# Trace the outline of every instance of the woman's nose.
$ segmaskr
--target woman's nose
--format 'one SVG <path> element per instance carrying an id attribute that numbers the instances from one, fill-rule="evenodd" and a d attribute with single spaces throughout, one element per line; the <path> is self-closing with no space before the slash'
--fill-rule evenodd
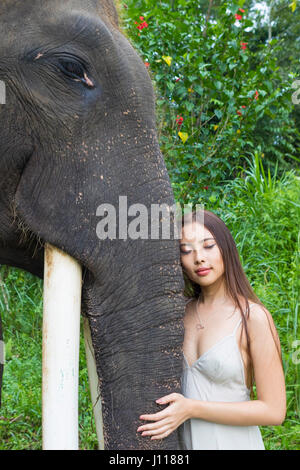
<path id="1" fill-rule="evenodd" d="M 201 250 L 195 250 L 194 255 L 194 262 L 196 263 L 203 262 L 205 261 L 205 257 L 203 251 Z"/>

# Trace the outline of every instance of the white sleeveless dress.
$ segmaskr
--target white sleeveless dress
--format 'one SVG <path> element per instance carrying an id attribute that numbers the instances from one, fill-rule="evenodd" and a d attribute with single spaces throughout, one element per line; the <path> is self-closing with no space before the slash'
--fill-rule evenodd
<path id="1" fill-rule="evenodd" d="M 190 366 L 184 356 L 184 367 L 181 382 L 182 393 L 185 397 L 197 400 L 206 401 L 237 402 L 250 400 L 250 389 L 247 388 L 244 375 L 244 367 L 236 336 L 237 330 L 242 321 L 241 317 L 232 333 L 224 337 L 203 354 Z M 265 450 L 259 426 L 245 426 L 218 424 L 197 418 L 193 418 L 184 422 L 179 428 L 179 433 L 182 450 Z"/>

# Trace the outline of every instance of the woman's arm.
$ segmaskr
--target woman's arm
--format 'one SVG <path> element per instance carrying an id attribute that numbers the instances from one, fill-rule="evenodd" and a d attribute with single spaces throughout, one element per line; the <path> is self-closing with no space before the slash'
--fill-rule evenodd
<path id="1" fill-rule="evenodd" d="M 284 374 L 281 363 L 271 331 L 272 330 L 277 346 L 280 352 L 280 342 L 272 317 L 267 310 L 267 315 L 260 306 L 256 304 L 251 310 L 248 322 L 248 328 L 250 339 L 251 355 L 253 360 L 254 372 L 257 394 L 257 400 L 241 402 L 204 402 L 196 400 L 191 400 L 190 407 L 190 415 L 194 418 L 198 418 L 223 424 L 240 425 L 280 425 L 284 421 L 286 412 L 286 398 Z"/>
<path id="2" fill-rule="evenodd" d="M 190 412 L 189 414 L 190 418 L 199 418 L 204 420 L 222 424 L 246 426 L 257 425 L 265 426 L 270 425 L 281 425 L 285 418 L 285 414 L 276 411 L 265 402 L 260 400 L 240 402 L 211 402 L 195 400 L 191 400 L 190 407 L 189 405 Z"/>
<path id="3" fill-rule="evenodd" d="M 257 394 L 257 400 L 238 402 L 213 402 L 188 399 L 176 393 L 164 397 L 157 401 L 161 404 L 171 403 L 166 409 L 153 415 L 142 415 L 139 419 L 155 421 L 156 422 L 139 427 L 138 431 L 146 431 L 145 435 L 152 435 L 157 439 L 165 437 L 175 430 L 184 420 L 191 418 L 197 418 L 222 424 L 235 425 L 280 425 L 284 421 L 286 412 L 286 399 L 284 373 L 282 367 L 281 362 L 270 328 L 271 328 L 280 352 L 280 341 L 272 317 L 269 312 L 265 313 L 260 305 L 255 305 L 251 310 L 248 322 L 248 328 L 250 340 L 251 355 L 253 362 Z"/>

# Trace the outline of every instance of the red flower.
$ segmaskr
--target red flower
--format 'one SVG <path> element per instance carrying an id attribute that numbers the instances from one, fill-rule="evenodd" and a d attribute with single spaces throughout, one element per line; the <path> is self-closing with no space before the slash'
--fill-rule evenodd
<path id="1" fill-rule="evenodd" d="M 138 24 L 137 28 L 140 30 L 144 29 L 142 28 L 147 28 L 148 26 L 149 25 L 145 22 L 147 21 L 142 21 L 143 20 L 145 19 L 143 18 L 145 17 L 141 16 L 138 18 L 143 22 L 140 23 L 139 25 L 135 20 L 135 24 Z"/>
<path id="2" fill-rule="evenodd" d="M 256 89 L 255 96 L 256 101 L 257 100 L 259 95 L 258 91 Z"/>
<path id="3" fill-rule="evenodd" d="M 142 28 L 147 28 L 148 26 L 149 25 L 145 22 L 141 23 L 136 27 L 140 30 L 144 29 Z"/>
<path id="4" fill-rule="evenodd" d="M 238 113 L 237 114 L 240 116 L 244 115 L 243 114 L 240 110 L 236 112 Z M 244 109 L 247 107 L 244 105 L 243 105 L 240 107 Z"/>
<path id="5" fill-rule="evenodd" d="M 243 14 L 245 11 L 245 10 L 241 8 L 239 8 L 239 12 L 240 10 Z"/>
<path id="6" fill-rule="evenodd" d="M 182 116 L 178 115 L 177 116 L 176 122 L 180 128 L 181 124 L 182 126 L 183 120 L 184 120 Z"/>
<path id="7" fill-rule="evenodd" d="M 144 62 L 144 63 L 147 68 L 151 65 L 150 64 L 149 62 Z"/>
<path id="8" fill-rule="evenodd" d="M 181 79 L 179 78 L 177 78 L 176 81 L 177 82 Z"/>
<path id="9" fill-rule="evenodd" d="M 241 20 L 242 19 L 242 15 L 236 14 L 235 15 L 235 19 L 237 20 Z"/>
<path id="10" fill-rule="evenodd" d="M 241 43 L 241 47 L 243 50 L 247 49 L 247 45 L 248 43 L 241 42 L 240 45 Z"/>
<path id="11" fill-rule="evenodd" d="M 202 189 L 208 190 L 209 187 L 208 186 L 204 186 L 204 188 Z"/>

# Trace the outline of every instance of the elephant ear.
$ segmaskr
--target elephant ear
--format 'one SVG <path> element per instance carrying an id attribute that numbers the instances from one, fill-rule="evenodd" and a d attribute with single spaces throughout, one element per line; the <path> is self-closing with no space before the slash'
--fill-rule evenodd
<path id="1" fill-rule="evenodd" d="M 118 12 L 121 8 L 121 4 L 120 4 L 119 0 L 96 0 L 98 5 L 99 16 L 103 17 L 107 17 L 112 25 L 118 29 L 119 29 L 119 23 Z"/>

